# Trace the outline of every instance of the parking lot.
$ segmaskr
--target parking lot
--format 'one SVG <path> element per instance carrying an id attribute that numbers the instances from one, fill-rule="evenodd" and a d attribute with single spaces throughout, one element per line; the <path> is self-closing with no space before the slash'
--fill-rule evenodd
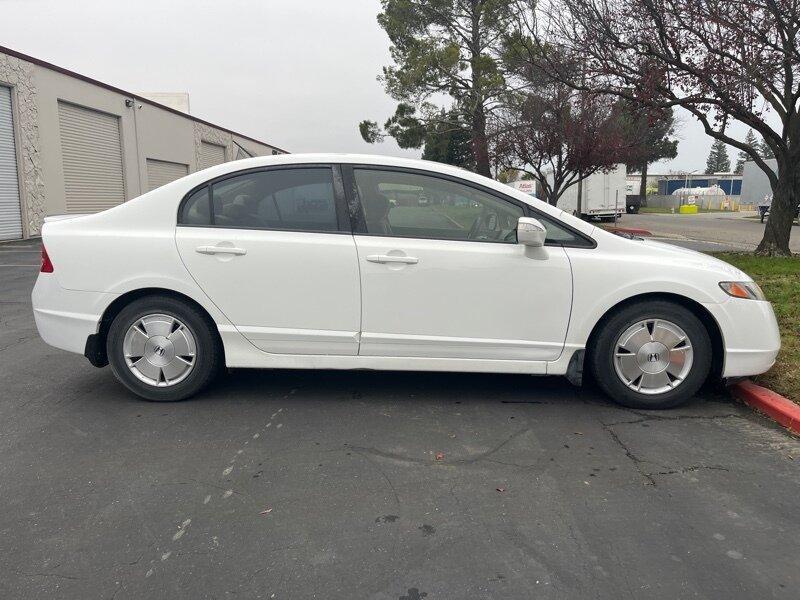
<path id="1" fill-rule="evenodd" d="M 591 388 L 578 390 L 561 379 L 518 376 L 355 372 L 237 372 L 223 378 L 199 398 L 171 405 L 141 402 L 116 383 L 109 369 L 94 369 L 84 358 L 47 347 L 36 335 L 29 296 L 38 268 L 38 243 L 0 244 L 0 574 L 0 598 L 367 598 L 412 600 L 444 598 L 796 598 L 800 579 L 800 510 L 800 441 L 724 396 L 709 392 L 685 408 L 666 412 L 633 411 L 610 404 Z"/>
<path id="2" fill-rule="evenodd" d="M 743 213 L 734 213 L 716 212 L 691 215 L 669 214 L 624 214 L 619 222 L 620 226 L 646 229 L 658 237 L 662 236 L 680 245 L 707 252 L 722 251 L 753 251 L 763 237 L 765 225 L 759 222 L 757 212 Z M 790 239 L 790 249 L 795 253 L 800 252 L 800 226 L 794 224 Z"/>

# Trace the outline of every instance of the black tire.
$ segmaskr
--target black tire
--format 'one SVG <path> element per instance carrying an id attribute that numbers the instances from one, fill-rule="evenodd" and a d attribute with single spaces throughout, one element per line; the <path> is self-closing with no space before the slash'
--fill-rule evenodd
<path id="1" fill-rule="evenodd" d="M 224 365 L 223 350 L 217 334 L 207 316 L 195 307 L 170 296 L 147 296 L 133 301 L 122 309 L 112 322 L 106 340 L 107 355 L 115 377 L 132 392 L 149 401 L 168 402 L 186 399 L 198 393 L 212 382 Z M 158 387 L 140 380 L 132 373 L 125 360 L 123 346 L 125 336 L 129 328 L 138 320 L 149 314 L 164 314 L 177 318 L 188 328 L 194 339 L 196 349 L 193 368 L 182 381 L 166 387 Z"/>
<path id="2" fill-rule="evenodd" d="M 623 307 L 602 324 L 602 328 L 593 339 L 587 355 L 591 371 L 601 389 L 616 403 L 632 408 L 645 409 L 664 409 L 676 407 L 690 400 L 705 382 L 712 366 L 712 345 L 708 332 L 702 322 L 688 309 L 678 304 L 662 300 L 638 302 Z M 682 382 L 671 390 L 656 394 L 644 394 L 630 388 L 618 376 L 614 365 L 615 345 L 620 336 L 630 327 L 643 320 L 662 319 L 674 323 L 687 334 L 693 353 L 693 364 Z"/>

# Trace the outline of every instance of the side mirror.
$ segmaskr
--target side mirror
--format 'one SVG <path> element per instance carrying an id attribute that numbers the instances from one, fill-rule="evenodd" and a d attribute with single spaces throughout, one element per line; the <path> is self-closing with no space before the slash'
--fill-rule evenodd
<path id="1" fill-rule="evenodd" d="M 520 217 L 518 221 L 517 232 L 517 239 L 518 243 L 533 247 L 542 247 L 545 243 L 547 231 L 540 221 L 534 218 L 526 217 Z"/>

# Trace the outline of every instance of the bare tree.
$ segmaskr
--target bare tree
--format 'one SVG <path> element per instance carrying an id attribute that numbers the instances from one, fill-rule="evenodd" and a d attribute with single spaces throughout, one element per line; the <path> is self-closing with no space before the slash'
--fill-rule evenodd
<path id="1" fill-rule="evenodd" d="M 586 75 L 583 87 L 656 107 L 682 106 L 702 124 L 706 134 L 747 154 L 766 174 L 774 191 L 771 215 L 756 253 L 788 255 L 792 219 L 800 198 L 800 67 L 800 0 L 541 0 L 519 0 L 528 10 L 516 25 L 529 41 L 528 47 L 556 77 L 562 77 L 557 66 L 541 50 L 556 41 L 585 57 Z M 777 172 L 771 170 L 754 144 L 734 138 L 727 131 L 730 121 L 738 121 L 759 133 L 777 160 Z M 778 116 L 778 127 L 771 126 L 766 118 L 768 111 Z"/>

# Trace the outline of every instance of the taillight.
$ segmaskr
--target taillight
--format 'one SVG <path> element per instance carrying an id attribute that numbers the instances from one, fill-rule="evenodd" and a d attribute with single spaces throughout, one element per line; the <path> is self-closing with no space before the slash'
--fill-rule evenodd
<path id="1" fill-rule="evenodd" d="M 45 273 L 54 273 L 54 267 L 49 257 L 44 245 L 42 245 L 41 250 L 41 263 L 40 272 Z"/>

